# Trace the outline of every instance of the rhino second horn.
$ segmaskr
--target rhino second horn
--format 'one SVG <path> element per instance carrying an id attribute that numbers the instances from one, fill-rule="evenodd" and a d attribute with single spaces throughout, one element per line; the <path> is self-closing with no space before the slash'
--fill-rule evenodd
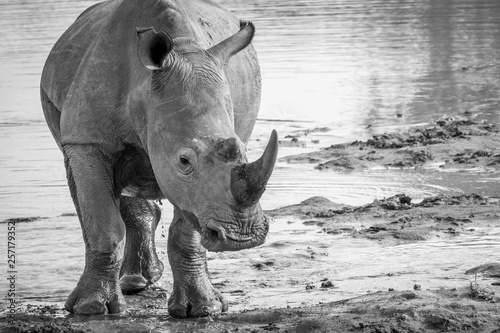
<path id="1" fill-rule="evenodd" d="M 255 32 L 255 28 L 252 22 L 242 21 L 240 23 L 240 29 L 238 32 L 217 44 L 209 49 L 208 52 L 220 59 L 224 66 L 232 56 L 248 46 L 251 42 Z"/>
<path id="2" fill-rule="evenodd" d="M 273 129 L 270 139 L 262 156 L 255 162 L 235 166 L 231 171 L 231 191 L 234 198 L 237 202 L 245 206 L 250 206 L 258 202 L 264 191 L 274 168 L 276 162 L 278 149 L 278 143 L 277 132 Z"/>

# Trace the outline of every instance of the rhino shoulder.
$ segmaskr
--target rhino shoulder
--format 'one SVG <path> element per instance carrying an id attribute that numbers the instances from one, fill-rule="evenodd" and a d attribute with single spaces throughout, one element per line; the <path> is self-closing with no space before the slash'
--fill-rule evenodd
<path id="1" fill-rule="evenodd" d="M 100 29 L 106 21 L 106 19 L 117 3 L 117 1 L 109 1 L 95 4 L 80 14 L 73 24 L 67 29 L 54 45 L 46 61 L 42 74 L 41 87 L 55 106 L 60 110 L 84 56 L 98 37 Z"/>

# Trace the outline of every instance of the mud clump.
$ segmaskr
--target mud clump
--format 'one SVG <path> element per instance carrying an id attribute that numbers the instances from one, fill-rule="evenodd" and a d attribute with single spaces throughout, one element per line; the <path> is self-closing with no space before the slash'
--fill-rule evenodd
<path id="1" fill-rule="evenodd" d="M 349 159 L 345 157 L 339 157 L 339 158 L 328 161 L 324 163 L 321 163 L 315 167 L 315 169 L 322 170 L 331 169 L 350 170 L 354 170 L 355 168 Z"/>
<path id="2" fill-rule="evenodd" d="M 20 223 L 27 223 L 39 221 L 43 218 L 39 216 L 34 216 L 32 217 L 27 217 L 15 218 L 11 218 L 0 221 L 0 224 L 9 224 L 15 223 L 13 224 Z"/>
<path id="3" fill-rule="evenodd" d="M 374 137 L 366 141 L 365 145 L 381 149 L 387 149 L 409 147 L 417 145 L 424 146 L 444 143 L 452 138 L 464 138 L 472 136 L 485 136 L 491 133 L 498 133 L 498 128 L 494 125 L 481 122 L 468 118 L 454 117 L 456 118 L 447 118 L 436 121 L 434 126 L 418 128 L 404 133 L 392 133 L 372 136 Z"/>
<path id="4" fill-rule="evenodd" d="M 483 274 L 487 276 L 500 278 L 500 263 L 496 263 L 494 262 L 492 263 L 487 263 L 473 268 L 466 271 L 465 274 L 470 275 L 475 274 L 473 275 Z"/>
<path id="5" fill-rule="evenodd" d="M 321 284 L 321 288 L 325 288 L 323 289 L 329 288 L 333 288 L 335 287 L 334 283 L 327 279 L 324 279 Z"/>
<path id="6" fill-rule="evenodd" d="M 451 196 L 441 195 L 425 198 L 416 206 L 420 207 L 431 207 L 443 205 L 453 206 L 454 205 L 486 205 L 495 201 L 474 193 L 467 195 Z"/>
<path id="7" fill-rule="evenodd" d="M 328 127 L 318 127 L 311 129 L 299 130 L 285 136 L 284 139 L 279 141 L 280 146 L 285 147 L 306 147 L 310 144 L 318 144 L 320 140 L 316 139 L 309 139 L 309 134 L 314 133 L 323 133 L 331 131 L 332 129 Z"/>
<path id="8" fill-rule="evenodd" d="M 376 135 L 366 141 L 356 141 L 344 144 L 337 144 L 309 153 L 287 156 L 279 160 L 290 163 L 316 163 L 315 169 L 321 170 L 346 171 L 369 169 L 380 167 L 393 168 L 417 168 L 434 165 L 439 165 L 440 168 L 458 168 L 462 169 L 479 167 L 497 169 L 500 165 L 500 131 L 498 126 L 468 117 L 453 117 L 439 120 L 428 126 L 413 128 L 403 133 L 387 133 Z"/>
<path id="9" fill-rule="evenodd" d="M 331 201 L 326 198 L 319 196 L 315 196 L 301 202 L 301 203 L 280 208 L 268 211 L 265 213 L 273 217 L 280 216 L 293 216 L 305 218 L 314 217 L 329 217 L 333 216 L 337 214 L 342 214 L 345 210 L 349 210 L 351 206 L 346 206 L 341 204 L 335 203 Z"/>

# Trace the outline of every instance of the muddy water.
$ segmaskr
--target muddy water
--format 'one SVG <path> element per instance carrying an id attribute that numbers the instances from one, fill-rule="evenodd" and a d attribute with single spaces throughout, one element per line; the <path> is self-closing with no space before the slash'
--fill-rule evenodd
<path id="1" fill-rule="evenodd" d="M 281 156 L 334 143 L 366 138 L 372 134 L 427 122 L 447 114 L 452 115 L 468 111 L 497 124 L 500 118 L 500 4 L 497 0 L 474 1 L 373 1 L 367 2 L 314 0 L 287 2 L 281 0 L 261 1 L 238 1 L 221 1 L 243 18 L 253 20 L 259 29 L 254 41 L 260 57 L 264 86 L 260 119 L 249 147 L 250 158 L 258 156 L 270 130 L 276 127 L 282 137 L 295 130 L 327 125 L 332 131 L 313 136 L 321 142 L 304 147 L 281 147 Z M 24 300 L 45 299 L 61 302 L 75 284 L 82 269 L 83 247 L 78 223 L 75 217 L 59 216 L 74 211 L 66 185 L 62 158 L 44 122 L 37 93 L 42 66 L 51 46 L 81 11 L 96 1 L 3 0 L 0 5 L 0 96 L 0 220 L 13 217 L 42 216 L 40 221 L 19 224 L 17 245 L 20 295 Z M 327 292 L 330 297 L 367 292 L 375 275 L 383 281 L 385 272 L 412 272 L 432 280 L 435 286 L 451 269 L 453 274 L 468 268 L 468 264 L 493 260 L 493 249 L 498 246 L 499 235 L 487 230 L 478 238 L 447 243 L 433 242 L 382 248 L 371 243 L 322 234 L 286 221 L 278 221 L 272 226 L 269 241 L 264 247 L 240 253 L 213 256 L 210 264 L 215 278 L 219 283 L 228 270 L 232 281 L 241 279 L 241 285 L 234 285 L 235 291 L 262 280 L 271 285 L 265 295 L 278 303 L 280 295 L 288 294 L 293 305 L 293 288 L 300 288 L 310 279 L 335 275 L 345 287 Z M 334 201 L 349 204 L 361 204 L 403 191 L 416 199 L 440 192 L 474 192 L 499 197 L 498 182 L 500 175 L 482 172 L 468 173 L 440 173 L 430 170 L 416 172 L 389 170 L 355 173 L 317 172 L 308 166 L 278 165 L 263 200 L 264 209 L 294 203 L 314 195 L 323 195 Z M 256 271 L 251 264 L 264 258 L 281 256 L 282 274 L 274 285 L 266 271 Z M 310 252 L 308 247 L 319 253 L 328 253 L 302 270 L 289 269 Z M 245 307 L 247 291 L 228 295 L 237 307 Z M 440 253 L 432 263 L 422 258 L 432 250 Z M 163 229 L 171 218 L 171 209 L 165 206 Z M 5 246 L 0 247 L 0 257 L 5 258 Z M 408 262 L 408 254 L 414 255 L 414 265 Z M 158 234 L 159 245 L 165 245 L 164 239 Z"/>

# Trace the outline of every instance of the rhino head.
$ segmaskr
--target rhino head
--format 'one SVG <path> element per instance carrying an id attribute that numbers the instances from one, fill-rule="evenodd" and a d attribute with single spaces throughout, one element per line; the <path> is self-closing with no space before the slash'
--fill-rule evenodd
<path id="1" fill-rule="evenodd" d="M 152 29 L 138 29 L 138 59 L 148 70 L 131 97 L 137 111 L 131 118 L 150 157 L 155 177 L 164 196 L 174 205 L 181 209 L 184 215 L 201 234 L 201 244 L 210 251 L 238 250 L 259 245 L 265 241 L 269 225 L 268 218 L 263 214 L 259 201 L 275 165 L 278 147 L 277 133 L 273 131 L 264 153 L 257 161 L 248 164 L 245 145 L 234 131 L 233 105 L 224 67 L 231 57 L 249 45 L 255 30 L 251 23 L 242 22 L 239 32 L 208 49 L 201 48 L 190 38 L 172 38 L 165 32 Z"/>

